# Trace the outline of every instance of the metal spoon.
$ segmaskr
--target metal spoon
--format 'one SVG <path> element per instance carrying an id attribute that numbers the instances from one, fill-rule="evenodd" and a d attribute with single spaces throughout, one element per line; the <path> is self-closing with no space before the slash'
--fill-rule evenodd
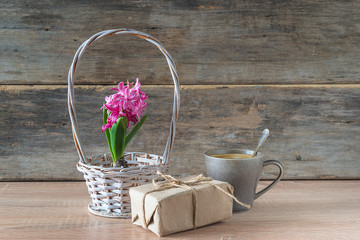
<path id="1" fill-rule="evenodd" d="M 269 131 L 268 129 L 264 129 L 262 133 L 262 134 L 261 138 L 260 138 L 256 148 L 253 153 L 252 156 L 252 157 L 256 156 L 257 153 L 259 149 L 263 144 L 269 135 Z"/>

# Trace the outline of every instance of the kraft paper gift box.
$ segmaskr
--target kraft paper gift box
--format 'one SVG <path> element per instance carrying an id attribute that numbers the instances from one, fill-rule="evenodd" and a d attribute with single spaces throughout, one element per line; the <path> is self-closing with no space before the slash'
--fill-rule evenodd
<path id="1" fill-rule="evenodd" d="M 131 188 L 130 193 L 132 213 L 132 222 L 145 228 L 150 230 L 159 236 L 164 236 L 169 234 L 192 229 L 214 223 L 232 216 L 233 199 L 225 193 L 233 194 L 233 187 L 228 183 L 210 179 L 209 180 L 190 187 L 172 187 L 168 189 L 161 190 L 153 184 L 148 184 Z M 227 193 L 223 192 L 212 185 L 216 185 Z"/>

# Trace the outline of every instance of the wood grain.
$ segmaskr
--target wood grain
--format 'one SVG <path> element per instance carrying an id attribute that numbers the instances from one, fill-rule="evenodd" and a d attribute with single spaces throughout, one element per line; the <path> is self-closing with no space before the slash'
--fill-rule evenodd
<path id="1" fill-rule="evenodd" d="M 192 1 L 120 1 L 114 0 L 100 1 L 73 1 L 67 0 L 43 1 L 14 1 L 6 0 L 0 2 L 0 84 L 65 84 L 66 75 L 74 53 L 81 43 L 99 30 L 126 27 L 150 33 L 162 41 L 177 62 L 182 84 L 287 84 L 310 83 L 358 83 L 360 64 L 359 58 L 360 54 L 359 13 L 360 1 L 334 1 L 320 0 L 315 2 L 298 0 L 289 2 L 285 1 L 218 1 L 214 2 L 206 0 Z M 166 64 L 157 49 L 149 43 L 132 37 L 113 37 L 97 43 L 84 55 L 77 77 L 77 84 L 113 84 L 119 81 L 139 77 L 146 80 L 144 84 L 171 84 Z"/>
<path id="2" fill-rule="evenodd" d="M 183 86 L 181 90 L 181 107 L 174 148 L 171 154 L 171 164 L 170 173 L 175 174 L 193 174 L 204 172 L 203 152 L 217 148 L 253 148 L 264 127 L 271 129 L 270 137 L 262 149 L 268 159 L 278 159 L 285 165 L 285 179 L 360 179 L 359 158 L 360 152 L 357 147 L 360 137 L 358 133 L 360 129 L 360 85 L 308 85 L 276 86 Z M 0 91 L 0 140 L 1 180 L 60 180 L 83 179 L 74 166 L 78 158 L 73 142 L 67 109 L 65 86 L 1 86 Z M 145 90 L 149 95 L 148 120 L 139 133 L 141 137 L 136 138 L 128 148 L 129 151 L 142 151 L 161 155 L 164 149 L 170 123 L 172 102 L 172 86 L 145 86 Z M 108 86 L 82 86 L 76 88 L 75 94 L 79 123 L 80 139 L 86 154 L 90 156 L 108 152 L 105 137 L 101 131 L 102 124 L 100 107 L 105 95 L 111 94 Z M 275 169 L 268 168 L 264 177 L 271 178 L 275 176 Z"/>
<path id="3" fill-rule="evenodd" d="M 358 142 L 360 91 L 359 83 L 360 53 L 359 15 L 360 1 L 272 1 L 182 1 L 75 1 L 65 0 L 15 1 L 5 0 L 0 2 L 0 161 L 0 180 L 67 180 L 83 178 L 74 167 L 77 157 L 72 140 L 66 104 L 66 75 L 73 56 L 80 44 L 93 34 L 104 29 L 126 27 L 150 33 L 160 40 L 175 59 L 183 87 L 181 111 L 171 165 L 171 173 L 185 174 L 205 172 L 202 153 L 214 148 L 246 147 L 253 148 L 263 128 L 268 127 L 271 132 L 270 139 L 262 149 L 269 158 L 279 159 L 285 166 L 285 179 L 360 179 Z M 79 66 L 75 82 L 83 87 L 77 88 L 81 138 L 86 152 L 89 156 L 107 151 L 105 139 L 99 128 L 101 121 L 98 109 L 109 85 L 139 77 L 151 95 L 149 119 L 141 133 L 143 140 L 136 139 L 128 149 L 162 154 L 169 127 L 172 94 L 171 79 L 165 60 L 154 46 L 142 40 L 127 36 L 118 36 L 99 41 L 86 52 Z M 266 169 L 265 179 L 274 177 L 276 169 Z"/>
<path id="4" fill-rule="evenodd" d="M 292 239 L 296 240 L 309 239 L 319 240 L 340 239 L 356 240 L 360 238 L 359 222 L 360 210 L 360 198 L 359 181 L 281 181 L 278 185 L 257 200 L 250 211 L 242 213 L 234 213 L 232 218 L 215 224 L 190 231 L 174 234 L 160 239 L 232 239 L 236 240 L 245 239 Z M 7 239 L 129 239 L 159 239 L 153 233 L 131 223 L 131 219 L 111 219 L 94 216 L 87 212 L 87 205 L 90 199 L 84 182 L 39 182 L 13 183 L 0 183 L 0 212 L 0 239 Z M 260 188 L 265 186 L 269 182 L 260 182 Z"/>

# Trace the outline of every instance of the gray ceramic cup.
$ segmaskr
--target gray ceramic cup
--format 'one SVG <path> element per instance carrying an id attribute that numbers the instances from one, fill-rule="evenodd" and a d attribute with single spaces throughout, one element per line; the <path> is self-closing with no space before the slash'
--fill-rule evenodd
<path id="1" fill-rule="evenodd" d="M 283 166 L 279 161 L 273 160 L 268 160 L 264 161 L 264 154 L 259 151 L 255 157 L 250 157 L 246 159 L 230 159 L 214 157 L 213 155 L 222 154 L 245 154 L 252 155 L 254 151 L 243 149 L 225 149 L 221 150 L 210 150 L 205 153 L 205 163 L 208 176 L 214 179 L 230 183 L 234 188 L 234 196 L 240 201 L 251 206 L 252 206 L 255 199 L 256 199 L 272 188 L 277 183 L 278 183 L 283 175 Z M 256 193 L 256 188 L 262 173 L 264 167 L 269 165 L 276 165 L 280 171 L 278 176 L 272 183 L 262 190 Z M 234 202 L 233 209 L 235 211 L 242 211 L 247 209 L 240 205 Z"/>

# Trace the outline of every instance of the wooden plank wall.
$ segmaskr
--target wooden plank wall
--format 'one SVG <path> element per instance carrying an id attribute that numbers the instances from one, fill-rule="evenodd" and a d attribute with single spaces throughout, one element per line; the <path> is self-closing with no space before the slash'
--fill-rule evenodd
<path id="1" fill-rule="evenodd" d="M 0 1 L 0 180 L 67 180 L 82 179 L 75 166 L 78 157 L 73 143 L 66 99 L 67 74 L 73 55 L 80 44 L 93 34 L 101 30 L 125 27 L 147 32 L 160 40 L 176 61 L 181 83 L 181 108 L 174 149 L 171 155 L 171 174 L 204 173 L 203 152 L 216 148 L 253 148 L 264 127 L 269 128 L 272 134 L 262 150 L 270 159 L 278 159 L 285 165 L 285 179 L 359 179 L 360 105 L 359 71 L 360 67 L 360 1 L 235 1 L 211 1 L 207 0 L 185 1 L 72 1 L 68 0 L 14 1 Z M 157 49 L 148 42 L 128 36 L 115 36 L 99 41 L 87 51 L 80 63 L 76 78 L 76 97 L 81 141 L 88 156 L 107 152 L 106 141 L 101 131 L 101 114 L 99 110 L 104 96 L 110 93 L 109 88 L 124 80 L 140 77 L 149 96 L 148 121 L 128 150 L 141 151 L 162 154 L 168 132 L 172 102 L 172 82 L 165 60 Z M 270 167 L 263 176 L 270 179 L 277 171 Z"/>

